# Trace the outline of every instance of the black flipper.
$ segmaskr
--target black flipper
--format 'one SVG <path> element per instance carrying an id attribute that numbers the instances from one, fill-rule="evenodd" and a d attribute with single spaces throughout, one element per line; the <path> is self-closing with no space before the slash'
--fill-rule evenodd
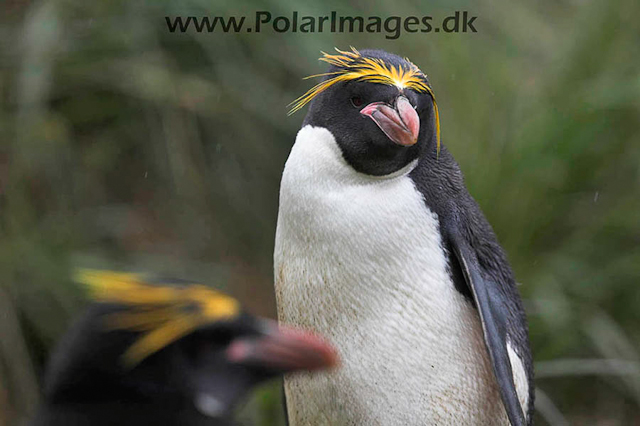
<path id="1" fill-rule="evenodd" d="M 488 350 L 503 403 L 512 426 L 526 426 L 527 422 L 519 401 L 513 377 L 512 368 L 507 350 L 507 326 L 510 314 L 508 305 L 505 301 L 505 295 L 500 290 L 497 284 L 490 279 L 484 277 L 475 252 L 465 240 L 455 233 L 450 236 L 450 243 L 462 270 L 464 278 L 472 294 L 479 313 L 482 325 L 485 343 Z"/>

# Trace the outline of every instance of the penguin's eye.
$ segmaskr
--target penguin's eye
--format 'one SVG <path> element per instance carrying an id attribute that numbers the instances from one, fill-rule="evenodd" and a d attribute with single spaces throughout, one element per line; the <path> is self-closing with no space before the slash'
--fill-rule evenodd
<path id="1" fill-rule="evenodd" d="M 363 102 L 361 98 L 357 96 L 355 96 L 350 99 L 352 105 L 357 108 L 361 107 L 363 104 Z"/>

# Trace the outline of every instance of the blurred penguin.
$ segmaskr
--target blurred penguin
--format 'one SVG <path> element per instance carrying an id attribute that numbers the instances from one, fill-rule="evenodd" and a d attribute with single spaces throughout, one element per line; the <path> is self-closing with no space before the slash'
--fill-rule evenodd
<path id="1" fill-rule="evenodd" d="M 45 377 L 43 400 L 31 426 L 73 426 L 211 425 L 234 425 L 232 416 L 236 405 L 257 385 L 288 372 L 329 368 L 337 363 L 336 353 L 327 343 L 310 333 L 278 327 L 275 322 L 244 313 L 236 300 L 204 285 L 181 281 L 149 279 L 143 275 L 103 271 L 85 270 L 78 274 L 78 280 L 88 286 L 96 300 L 65 334 L 51 357 Z"/>

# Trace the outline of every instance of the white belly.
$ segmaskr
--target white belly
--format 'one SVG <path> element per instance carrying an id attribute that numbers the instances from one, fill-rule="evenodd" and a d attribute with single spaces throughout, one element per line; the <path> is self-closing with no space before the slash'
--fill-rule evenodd
<path id="1" fill-rule="evenodd" d="M 343 364 L 333 372 L 287 377 L 285 384 L 290 425 L 491 425 L 508 424 L 485 348 L 477 312 L 455 288 L 448 273 L 436 216 L 427 209 L 421 195 L 408 177 L 401 172 L 390 178 L 377 178 L 357 173 L 344 161 L 332 135 L 325 129 L 306 126 L 299 133 L 283 173 L 274 258 L 276 291 L 279 317 L 282 322 L 300 326 L 320 332 L 338 348 Z"/>

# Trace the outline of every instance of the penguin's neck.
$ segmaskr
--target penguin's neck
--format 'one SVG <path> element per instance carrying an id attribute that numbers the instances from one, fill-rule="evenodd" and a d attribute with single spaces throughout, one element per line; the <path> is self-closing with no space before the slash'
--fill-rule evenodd
<path id="1" fill-rule="evenodd" d="M 323 127 L 315 127 L 311 125 L 306 125 L 299 132 L 288 162 L 289 166 L 299 179 L 304 179 L 304 183 L 314 186 L 319 184 L 340 185 L 350 182 L 354 184 L 365 184 L 388 180 L 405 176 L 416 167 L 418 160 L 414 160 L 393 173 L 381 176 L 369 175 L 358 172 L 347 163 L 336 140 L 329 130 Z"/>

